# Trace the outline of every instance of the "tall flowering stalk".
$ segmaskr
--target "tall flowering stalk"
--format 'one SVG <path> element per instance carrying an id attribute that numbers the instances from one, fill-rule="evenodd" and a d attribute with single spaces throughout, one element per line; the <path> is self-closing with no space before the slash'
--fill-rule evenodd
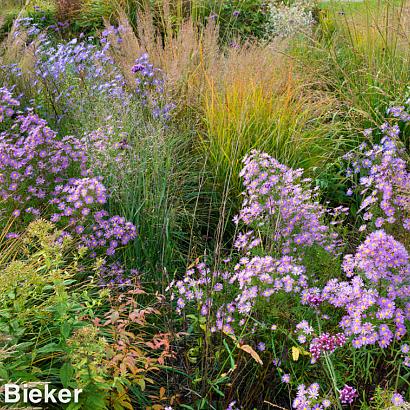
<path id="1" fill-rule="evenodd" d="M 244 167 L 240 174 L 243 179 L 245 188 L 243 204 L 238 216 L 233 219 L 236 224 L 240 222 L 260 232 L 271 250 L 275 249 L 284 254 L 289 254 L 297 252 L 307 246 L 318 245 L 329 251 L 335 252 L 339 243 L 336 235 L 323 220 L 328 211 L 319 202 L 319 193 L 317 188 L 310 189 L 311 180 L 303 177 L 303 169 L 294 170 L 282 164 L 267 154 L 254 151 L 244 159 Z M 249 249 L 260 244 L 261 240 L 255 239 L 250 231 L 244 235 L 239 235 L 235 246 L 239 249 Z"/>
<path id="2" fill-rule="evenodd" d="M 172 103 L 166 102 L 164 72 L 150 63 L 148 54 L 144 53 L 140 57 L 136 59 L 135 63 L 131 69 L 132 72 L 135 76 L 135 90 L 144 105 L 146 105 L 150 110 L 154 118 L 159 118 L 166 121 L 170 119 L 171 112 L 176 106 Z"/>
<path id="3" fill-rule="evenodd" d="M 364 229 L 371 223 L 377 228 L 388 227 L 394 224 L 402 226 L 406 231 L 410 231 L 410 173 L 408 167 L 409 154 L 400 138 L 403 127 L 410 122 L 410 116 L 409 112 L 410 100 L 408 100 L 405 105 L 392 107 L 387 112 L 392 119 L 384 123 L 377 129 L 368 129 L 363 132 L 369 141 L 362 144 L 357 152 L 350 152 L 344 157 L 352 163 L 348 171 L 348 176 L 360 173 L 359 184 L 354 187 L 363 198 L 360 208 L 365 222 Z M 354 191 L 350 189 L 348 195 Z"/>

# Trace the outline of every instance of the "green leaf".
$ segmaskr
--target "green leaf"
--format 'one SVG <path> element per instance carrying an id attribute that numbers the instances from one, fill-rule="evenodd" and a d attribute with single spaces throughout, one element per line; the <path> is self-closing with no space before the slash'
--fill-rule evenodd
<path id="1" fill-rule="evenodd" d="M 9 379 L 9 375 L 7 369 L 1 365 L 0 366 L 0 380 L 7 380 Z"/>
<path id="2" fill-rule="evenodd" d="M 233 357 L 232 352 L 229 347 L 225 339 L 223 339 L 223 343 L 225 347 L 228 352 L 230 361 L 231 369 L 235 368 L 235 362 Z"/>
<path id="3" fill-rule="evenodd" d="M 66 322 L 63 322 L 60 328 L 61 335 L 66 339 L 70 336 L 72 328 L 72 325 L 69 323 L 65 321 Z"/>
<path id="4" fill-rule="evenodd" d="M 72 379 L 74 372 L 74 370 L 70 363 L 67 362 L 62 365 L 62 366 L 59 373 L 60 377 L 60 379 L 65 389 L 66 388 L 70 385 L 69 384 L 71 379 Z"/>
<path id="5" fill-rule="evenodd" d="M 52 342 L 42 347 L 37 350 L 37 353 L 50 353 L 59 352 L 63 352 L 63 349 L 56 343 Z"/>

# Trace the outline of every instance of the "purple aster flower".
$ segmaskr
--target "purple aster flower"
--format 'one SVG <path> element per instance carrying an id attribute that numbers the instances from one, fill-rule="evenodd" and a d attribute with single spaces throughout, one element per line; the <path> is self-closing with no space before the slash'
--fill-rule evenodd
<path id="1" fill-rule="evenodd" d="M 284 374 L 281 379 L 283 383 L 287 384 L 290 383 L 290 375 L 288 374 Z"/>
<path id="2" fill-rule="evenodd" d="M 392 396 L 391 401 L 394 406 L 401 406 L 404 402 L 403 396 L 402 395 L 398 393 L 394 393 Z"/>

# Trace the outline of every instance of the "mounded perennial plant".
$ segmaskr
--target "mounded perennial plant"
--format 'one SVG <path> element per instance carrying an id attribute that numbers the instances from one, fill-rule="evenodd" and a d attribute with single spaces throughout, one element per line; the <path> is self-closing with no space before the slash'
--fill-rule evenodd
<path id="1" fill-rule="evenodd" d="M 245 188 L 242 208 L 234 220 L 238 230 L 231 255 L 219 266 L 212 265 L 210 259 L 198 263 L 186 272 L 185 277 L 170 283 L 177 312 L 182 315 L 194 308 L 205 320 L 211 334 L 234 340 L 240 345 L 252 346 L 253 356 L 258 361 L 273 357 L 273 366 L 281 376 L 281 382 L 294 388 L 296 392 L 292 405 L 297 410 L 335 408 L 352 404 L 368 393 L 360 391 L 354 379 L 344 376 L 343 367 L 337 365 L 335 355 L 342 361 L 353 360 L 361 348 L 375 357 L 383 357 L 387 364 L 378 370 L 385 375 L 394 373 L 396 382 L 389 386 L 392 404 L 400 403 L 408 386 L 404 382 L 410 373 L 408 334 L 410 315 L 410 266 L 408 249 L 398 238 L 406 238 L 409 227 L 410 177 L 406 163 L 406 152 L 400 139 L 400 131 L 410 120 L 406 105 L 389 109 L 390 119 L 378 129 L 364 131 L 368 139 L 355 154 L 350 153 L 344 158 L 348 163 L 348 176 L 352 178 L 352 188 L 346 193 L 347 197 L 357 193 L 363 199 L 358 213 L 363 219 L 363 240 L 352 253 L 346 252 L 346 246 L 337 231 L 338 224 L 346 212 L 346 208 L 328 209 L 319 202 L 319 192 L 303 174 L 303 170 L 294 170 L 282 164 L 267 154 L 255 151 L 245 158 L 241 175 Z M 300 356 L 309 358 L 311 371 L 305 370 L 313 376 L 323 371 L 327 383 L 321 386 L 313 380 L 309 386 L 296 380 L 309 380 L 309 375 L 291 377 L 288 372 L 293 367 L 289 361 L 278 355 L 276 342 L 284 339 L 285 348 L 295 361 Z M 320 249 L 340 261 L 340 274 L 326 279 L 312 273 L 311 252 Z M 303 310 L 305 319 L 298 323 L 284 322 L 271 306 L 283 297 L 291 298 Z"/>

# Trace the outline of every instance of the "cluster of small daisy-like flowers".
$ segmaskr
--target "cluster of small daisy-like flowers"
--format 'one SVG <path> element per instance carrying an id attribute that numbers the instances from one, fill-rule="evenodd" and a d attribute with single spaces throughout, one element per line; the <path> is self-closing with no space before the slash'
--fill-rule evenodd
<path id="1" fill-rule="evenodd" d="M 164 120 L 168 120 L 172 111 L 176 106 L 172 103 L 166 103 L 164 72 L 150 63 L 148 54 L 144 53 L 137 59 L 131 70 L 135 77 L 136 91 L 143 103 L 149 107 L 154 118 L 160 118 Z"/>
<path id="2" fill-rule="evenodd" d="M 5 87 L 0 87 L 0 124 L 15 113 L 16 107 L 19 107 L 20 103 L 19 100 L 14 98 L 10 90 Z"/>
<path id="3" fill-rule="evenodd" d="M 49 202 L 57 206 L 58 212 L 54 213 L 51 218 L 52 222 L 57 222 L 64 217 L 68 217 L 71 224 L 82 220 L 90 214 L 93 207 L 105 204 L 107 199 L 106 187 L 101 183 L 100 178 L 82 178 L 78 179 L 70 179 L 68 183 L 64 185 L 57 185 L 54 190 L 53 194 L 54 198 Z"/>
<path id="4" fill-rule="evenodd" d="M 94 213 L 93 217 L 95 222 L 90 227 L 91 232 L 87 234 L 82 235 L 81 239 L 85 246 L 91 250 L 100 249 L 106 249 L 106 254 L 110 256 L 114 254 L 116 250 L 119 246 L 124 246 L 136 237 L 136 227 L 131 223 L 127 221 L 124 217 L 116 216 L 110 217 L 107 211 L 101 210 Z M 95 256 L 95 252 L 93 252 L 91 256 Z"/>
<path id="5" fill-rule="evenodd" d="M 129 105 L 136 94 L 142 103 L 149 106 L 152 116 L 163 121 L 168 120 L 175 105 L 169 101 L 164 91 L 165 87 L 164 73 L 150 63 L 146 53 L 136 60 L 132 70 L 135 75 L 136 86 L 133 94 L 127 87 L 125 78 L 112 57 L 113 48 L 120 46 L 123 40 L 122 36 L 126 29 L 121 25 L 117 27 L 111 26 L 102 32 L 100 45 L 97 46 L 95 37 L 86 37 L 82 32 L 79 37 L 66 42 L 53 43 L 37 26 L 31 19 L 17 19 L 20 30 L 15 30 L 14 35 L 24 41 L 28 35 L 31 42 L 35 40 L 40 44 L 35 47 L 35 57 L 36 61 L 34 73 L 33 89 L 39 95 L 50 95 L 57 120 L 61 120 L 64 115 L 73 110 L 83 111 L 90 99 L 105 97 L 119 100 L 121 109 Z M 84 103 L 78 103 L 79 98 L 83 99 Z"/>
<path id="6" fill-rule="evenodd" d="M 195 301 L 201 314 L 206 316 L 213 312 L 215 325 L 211 327 L 212 331 L 220 330 L 231 333 L 245 325 L 247 317 L 252 314 L 257 304 L 270 304 L 270 298 L 279 292 L 291 293 L 297 296 L 304 295 L 311 304 L 320 302 L 320 290 L 316 298 L 305 295 L 308 285 L 305 267 L 300 264 L 297 251 L 303 251 L 304 246 L 319 245 L 330 251 L 335 251 L 338 244 L 337 238 L 323 222 L 326 211 L 318 202 L 318 194 L 311 190 L 308 184 L 309 180 L 302 178 L 302 170 L 295 171 L 281 164 L 268 155 L 254 151 L 245 161 L 245 167 L 241 173 L 246 189 L 243 206 L 235 221 L 256 228 L 237 234 L 234 245 L 241 255 L 236 264 L 229 265 L 226 270 L 212 271 L 202 262 L 196 268 L 188 270 L 184 278 L 170 285 L 176 290 L 177 310 L 180 314 L 188 303 Z M 272 252 L 275 256 L 268 255 L 260 256 L 259 250 L 265 245 L 262 240 L 264 228 L 266 237 L 272 234 L 272 239 L 277 245 Z M 223 297 L 218 297 L 218 293 L 223 293 Z M 271 233 L 272 225 L 276 230 Z M 232 295 L 227 301 L 226 295 Z"/>
<path id="7" fill-rule="evenodd" d="M 353 255 L 346 255 L 341 266 L 348 279 L 332 278 L 322 287 L 309 287 L 309 281 L 318 282 L 310 277 L 301 263 L 304 247 L 316 245 L 334 253 L 340 243 L 324 220 L 332 214 L 318 203 L 318 193 L 310 189 L 308 180 L 302 179 L 302 171 L 289 169 L 268 155 L 254 151 L 245 161 L 245 166 L 241 174 L 245 181 L 246 191 L 242 209 L 234 220 L 237 224 L 241 222 L 250 227 L 248 231 L 238 233 L 233 244 L 238 253 L 236 264 L 231 263 L 231 259 L 226 260 L 225 270 L 211 270 L 204 262 L 188 270 L 184 278 L 176 283 L 171 283 L 177 298 L 177 310 L 180 314 L 189 302 L 196 302 L 201 315 L 210 317 L 212 322 L 211 331 L 234 333 L 239 329 L 243 335 L 246 325 L 248 334 L 255 334 L 255 325 L 249 325 L 249 319 L 261 314 L 261 306 L 269 306 L 270 301 L 278 292 L 291 294 L 300 299 L 301 304 L 313 308 L 318 318 L 329 319 L 322 311 L 329 304 L 343 315 L 339 324 L 340 332 L 323 332 L 318 335 L 306 319 L 297 324 L 295 332 L 299 343 L 308 345 L 312 364 L 330 355 L 349 342 L 356 348 L 375 344 L 383 349 L 392 344 L 394 340 L 401 340 L 407 332 L 406 323 L 410 318 L 410 269 L 408 252 L 404 246 L 383 230 L 374 231 L 368 235 Z M 303 385 L 299 386 L 298 393 L 293 403 L 294 409 L 322 409 L 333 406 L 329 399 L 319 400 L 319 386 L 314 384 L 307 388 Z M 358 395 L 355 388 L 346 385 L 339 391 L 339 403 L 351 404 Z M 409 362 L 407 345 L 403 345 L 402 352 L 406 367 Z M 258 342 L 255 347 L 261 352 L 265 351 L 266 343 Z M 283 379 L 284 384 L 291 381 L 287 374 Z M 269 325 L 262 322 L 263 329 L 268 329 Z M 336 210 L 334 215 L 344 212 Z"/>
<path id="8" fill-rule="evenodd" d="M 370 234 L 359 248 L 354 256 L 346 255 L 343 265 L 345 273 L 352 278 L 349 282 L 335 279 L 330 280 L 323 289 L 322 298 L 336 307 L 343 307 L 347 314 L 342 319 L 340 325 L 347 336 L 353 336 L 352 345 L 357 348 L 377 343 L 383 348 L 389 346 L 394 339 L 399 340 L 407 333 L 405 321 L 410 319 L 409 289 L 410 275 L 409 256 L 403 245 L 383 231 L 377 231 Z"/>
<path id="9" fill-rule="evenodd" d="M 377 283 L 382 281 L 388 283 L 388 292 L 391 297 L 408 295 L 410 291 L 409 282 L 410 275 L 409 256 L 405 247 L 399 242 L 395 240 L 393 236 L 389 235 L 384 230 L 379 230 L 369 234 L 364 241 L 358 248 L 354 256 L 350 255 L 345 256 L 343 264 L 343 268 L 348 277 L 353 276 L 355 269 L 363 273 L 370 282 Z"/>
<path id="10" fill-rule="evenodd" d="M 93 253 L 104 248 L 107 255 L 113 255 L 118 247 L 125 245 L 137 235 L 135 226 L 120 216 L 109 217 L 108 213 L 100 209 L 107 201 L 107 191 L 100 177 L 92 177 L 92 172 L 88 167 L 88 158 L 83 144 L 77 138 L 71 137 L 58 138 L 57 134 L 47 126 L 47 122 L 29 110 L 25 113 L 15 113 L 13 108 L 19 105 L 18 100 L 14 99 L 10 91 L 3 88 L 0 92 L 0 111 L 6 114 L 0 121 L 6 126 L 6 130 L 0 133 L 0 196 L 18 228 L 24 228 L 27 221 L 27 215 L 37 218 L 41 215 L 46 216 L 53 209 L 49 219 L 55 223 L 64 223 L 65 233 L 81 235 L 81 245 L 90 249 Z M 80 174 L 81 178 L 70 178 L 71 173 Z M 8 237 L 15 237 L 18 233 L 10 232 Z M 26 218 L 21 218 L 23 211 Z"/>
<path id="11" fill-rule="evenodd" d="M 312 326 L 311 327 L 307 320 L 304 320 L 299 323 L 296 326 L 295 332 L 298 336 L 297 337 L 298 342 L 302 344 L 306 343 L 308 338 L 310 339 L 314 333 L 314 330 Z"/>
<path id="12" fill-rule="evenodd" d="M 320 398 L 320 386 L 318 383 L 314 383 L 307 387 L 303 384 L 299 385 L 297 389 L 297 393 L 295 399 L 293 400 L 292 407 L 297 410 L 322 410 L 328 408 L 332 405 L 331 400 L 327 399 Z"/>
<path id="13" fill-rule="evenodd" d="M 98 270 L 98 282 L 99 286 L 104 287 L 108 287 L 120 290 L 132 285 L 132 279 L 136 278 L 138 274 L 138 270 L 132 269 L 128 272 L 119 262 L 109 263 L 104 260 L 102 264 Z"/>
<path id="14" fill-rule="evenodd" d="M 71 100 L 71 94 L 76 86 L 81 86 L 86 84 L 87 93 L 94 95 L 104 94 L 112 98 L 121 98 L 125 104 L 128 100 L 125 89 L 125 81 L 108 52 L 109 48 L 109 44 L 105 44 L 101 49 L 90 42 L 94 39 L 89 37 L 86 41 L 75 38 L 66 43 L 60 43 L 55 47 L 48 41 L 43 42 L 41 46 L 37 51 L 37 61 L 36 72 L 38 79 L 35 84 L 42 90 L 43 85 L 52 80 L 56 93 L 56 101 L 66 98 L 69 103 Z M 70 78 L 71 87 L 68 88 L 63 85 Z"/>
<path id="15" fill-rule="evenodd" d="M 410 346 L 407 344 L 402 344 L 400 349 L 402 357 L 403 357 L 403 363 L 406 367 L 410 367 Z"/>
<path id="16" fill-rule="evenodd" d="M 373 221 L 376 228 L 380 228 L 386 224 L 392 224 L 397 222 L 403 226 L 405 230 L 410 230 L 410 209 L 409 205 L 410 181 L 410 173 L 407 166 L 406 151 L 400 139 L 401 130 L 400 123 L 405 124 L 410 122 L 410 115 L 408 109 L 410 99 L 405 106 L 392 107 L 388 110 L 388 114 L 395 118 L 397 123 L 393 124 L 392 121 L 387 121 L 377 130 L 368 129 L 363 132 L 368 139 L 379 137 L 380 143 L 364 142 L 358 150 L 349 153 L 344 157 L 352 162 L 352 167 L 348 169 L 348 175 L 357 174 L 361 175 L 358 187 L 360 194 L 364 196 L 360 209 L 363 213 L 364 224 L 362 230 L 366 229 L 369 222 Z M 351 188 L 348 192 L 349 196 L 352 192 Z"/>
<path id="17" fill-rule="evenodd" d="M 261 231 L 267 229 L 271 241 L 278 244 L 283 254 L 288 254 L 302 247 L 314 245 L 319 245 L 330 251 L 335 251 L 338 244 L 337 235 L 330 230 L 329 226 L 325 224 L 323 220 L 326 214 L 326 210 L 318 201 L 318 189 L 310 189 L 310 179 L 304 178 L 302 169 L 294 170 L 282 164 L 267 154 L 252 150 L 252 153 L 244 159 L 244 167 L 240 174 L 243 179 L 246 189 L 242 208 L 239 213 L 234 219 L 235 224 L 241 222 Z M 241 237 L 237 244 L 237 248 L 248 249 L 260 243 L 248 232 Z"/>
<path id="18" fill-rule="evenodd" d="M 75 137 L 66 137 L 59 140 L 55 132 L 48 127 L 47 122 L 30 111 L 24 114 L 17 114 L 11 118 L 12 112 L 8 111 L 9 119 L 6 130 L 0 133 L 0 196 L 8 208 L 13 210 L 13 216 L 18 217 L 23 211 L 27 214 L 38 214 L 37 206 L 45 203 L 52 195 L 55 185 L 59 184 L 68 179 L 69 170 L 76 167 L 81 175 L 87 175 L 86 162 L 87 158 L 81 143 Z M 6 110 L 10 103 L 0 105 Z M 16 101 L 12 100 L 15 106 Z"/>
<path id="19" fill-rule="evenodd" d="M 245 318 L 251 313 L 253 308 L 258 301 L 264 300 L 269 304 L 269 298 L 280 291 L 298 293 L 306 284 L 305 268 L 299 265 L 291 257 L 286 256 L 276 259 L 270 256 L 260 257 L 256 256 L 252 258 L 242 257 L 234 267 L 233 271 L 219 271 L 213 272 L 203 263 L 198 264 L 195 268 L 188 270 L 183 280 L 171 284 L 177 290 L 177 311 L 181 313 L 186 304 L 195 300 L 198 304 L 200 312 L 204 316 L 208 315 L 212 307 L 216 307 L 215 324 L 210 331 L 222 330 L 229 333 L 234 333 L 233 324 L 241 326 L 245 324 Z M 223 295 L 230 294 L 232 289 L 234 297 L 226 302 L 226 296 L 222 302 L 217 297 L 220 292 L 224 291 Z"/>
<path id="20" fill-rule="evenodd" d="M 101 45 L 97 45 L 94 37 L 86 37 L 82 32 L 78 38 L 74 38 L 69 41 L 55 44 L 47 35 L 47 30 L 59 30 L 65 27 L 65 23 L 59 23 L 54 27 L 50 26 L 42 30 L 34 22 L 32 18 L 22 18 L 15 21 L 14 40 L 19 41 L 26 46 L 28 44 L 35 44 L 34 50 L 35 66 L 33 73 L 32 89 L 40 96 L 48 95 L 52 101 L 54 112 L 57 120 L 61 120 L 65 113 L 74 110 L 82 111 L 91 98 L 101 98 L 101 94 L 107 98 L 116 99 L 121 102 L 121 108 L 129 103 L 131 94 L 127 92 L 125 85 L 125 79 L 109 54 L 110 44 L 105 41 Z M 85 103 L 78 104 L 79 97 Z"/>

